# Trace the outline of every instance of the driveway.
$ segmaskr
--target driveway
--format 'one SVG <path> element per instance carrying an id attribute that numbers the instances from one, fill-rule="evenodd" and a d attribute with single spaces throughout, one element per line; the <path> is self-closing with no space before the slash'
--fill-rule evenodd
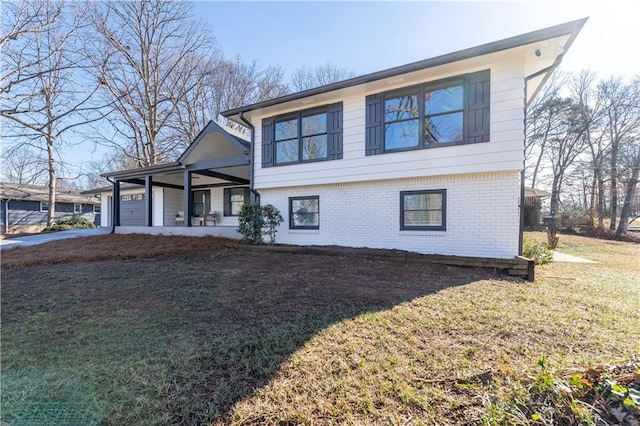
<path id="1" fill-rule="evenodd" d="M 108 234 L 112 228 L 106 227 L 103 228 L 81 229 L 48 233 L 0 240 L 0 249 L 6 249 L 21 246 L 28 246 L 35 245 L 57 240 L 73 238 Z"/>

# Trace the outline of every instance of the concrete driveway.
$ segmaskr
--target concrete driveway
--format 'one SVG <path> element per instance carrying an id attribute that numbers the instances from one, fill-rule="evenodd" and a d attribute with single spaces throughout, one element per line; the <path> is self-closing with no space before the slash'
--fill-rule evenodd
<path id="1" fill-rule="evenodd" d="M 57 240 L 73 238 L 108 234 L 112 228 L 106 227 L 104 228 L 80 229 L 41 234 L 0 240 L 0 249 L 7 249 L 20 246 L 28 246 L 35 245 Z"/>

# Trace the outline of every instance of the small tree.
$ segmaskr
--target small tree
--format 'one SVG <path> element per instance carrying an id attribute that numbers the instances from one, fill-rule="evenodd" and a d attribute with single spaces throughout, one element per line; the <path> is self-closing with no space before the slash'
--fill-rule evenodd
<path id="1" fill-rule="evenodd" d="M 259 204 L 253 203 L 242 207 L 239 216 L 239 224 L 238 231 L 243 235 L 245 239 L 255 244 L 259 244 L 263 242 L 263 235 L 269 235 L 270 244 L 275 243 L 276 228 L 283 222 L 283 218 L 277 208 L 270 204 L 262 207 Z"/>
<path id="2" fill-rule="evenodd" d="M 269 203 L 268 205 L 262 207 L 262 215 L 264 223 L 266 230 L 265 234 L 269 236 L 270 240 L 270 244 L 275 244 L 275 236 L 277 231 L 277 227 L 283 222 L 283 218 L 278 209 Z"/>
<path id="3" fill-rule="evenodd" d="M 243 205 L 240 211 L 238 220 L 239 224 L 238 231 L 245 237 L 243 238 L 255 244 L 259 244 L 263 242 L 262 234 L 262 229 L 264 226 L 264 220 L 261 213 L 261 208 L 259 204 L 255 203 Z"/>

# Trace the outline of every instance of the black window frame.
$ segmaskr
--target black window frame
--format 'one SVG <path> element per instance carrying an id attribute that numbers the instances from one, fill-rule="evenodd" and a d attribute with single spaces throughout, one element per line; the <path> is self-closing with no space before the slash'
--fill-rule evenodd
<path id="1" fill-rule="evenodd" d="M 233 190 L 242 191 L 243 199 L 243 206 L 250 203 L 249 191 L 249 187 L 245 186 L 240 187 L 231 187 L 223 189 L 223 200 L 224 204 L 223 209 L 223 217 L 238 217 L 240 214 L 232 214 L 232 202 L 231 198 L 233 194 L 232 193 Z"/>
<path id="2" fill-rule="evenodd" d="M 400 231 L 446 231 L 446 218 L 447 208 L 446 195 L 447 189 L 438 189 L 434 190 L 418 190 L 400 191 Z M 415 226 L 405 225 L 404 220 L 404 216 L 405 210 L 404 205 L 405 195 L 428 195 L 430 194 L 441 194 L 442 198 L 442 206 L 441 210 L 442 214 L 442 224 L 438 226 Z M 437 209 L 427 209 L 424 211 L 434 211 Z"/>
<path id="3" fill-rule="evenodd" d="M 320 230 L 320 205 L 319 198 L 321 197 L 317 196 L 301 196 L 289 197 L 289 230 Z M 300 200 L 317 200 L 318 209 L 317 213 L 318 219 L 318 226 L 298 226 L 294 225 L 293 201 L 299 201 Z"/>
<path id="4" fill-rule="evenodd" d="M 332 160 L 329 151 L 329 105 L 326 106 L 316 107 L 285 114 L 273 117 L 273 166 L 281 166 L 295 164 L 309 163 Z M 321 158 L 303 160 L 303 139 L 306 137 L 324 135 L 327 141 L 326 152 L 326 156 Z M 325 114 L 325 132 L 309 135 L 302 135 L 302 118 L 320 114 L 321 113 Z M 278 162 L 277 150 L 278 142 L 288 141 L 297 139 L 298 153 L 298 158 L 296 161 Z M 278 122 L 289 121 L 297 118 L 297 137 L 279 140 L 276 137 L 276 130 Z"/>
<path id="5" fill-rule="evenodd" d="M 401 88 L 388 91 L 382 93 L 382 152 L 387 153 L 426 149 L 467 144 L 468 134 L 468 125 L 467 120 L 469 113 L 468 97 L 469 83 L 467 77 L 463 75 Z M 386 139 L 386 125 L 391 123 L 415 120 L 415 118 L 405 119 L 387 122 L 385 115 L 384 108 L 386 100 L 413 93 L 416 93 L 418 98 L 418 146 L 395 148 L 387 148 Z M 462 141 L 430 144 L 426 143 L 425 130 L 425 118 L 439 116 L 463 112 L 462 123 L 463 136 Z M 440 113 L 425 115 L 425 93 L 455 86 L 463 86 L 463 105 L 461 110 L 450 111 L 445 113 Z"/>
<path id="6" fill-rule="evenodd" d="M 192 210 L 194 217 L 198 216 L 203 217 L 208 214 L 211 210 L 211 193 L 210 189 L 206 189 L 202 190 L 192 190 Z M 204 202 L 197 202 L 196 198 L 196 194 L 204 195 Z M 196 213 L 197 209 L 196 210 L 196 205 L 203 206 L 203 211 L 200 213 Z"/>

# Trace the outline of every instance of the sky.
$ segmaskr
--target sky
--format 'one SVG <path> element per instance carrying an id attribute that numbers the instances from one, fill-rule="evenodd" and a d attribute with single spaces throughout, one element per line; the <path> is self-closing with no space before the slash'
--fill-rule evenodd
<path id="1" fill-rule="evenodd" d="M 520 1 L 426 2 L 341 2 L 270 1 L 250 2 L 195 1 L 194 13 L 209 26 L 224 55 L 230 58 L 238 55 L 245 61 L 255 60 L 261 66 L 281 66 L 287 77 L 298 68 L 330 63 L 358 74 L 365 74 L 494 41 L 585 17 L 590 18 L 563 60 L 562 68 L 569 71 L 594 70 L 603 78 L 613 74 L 627 76 L 640 74 L 640 28 L 633 3 L 612 0 L 588 1 L 568 1 L 557 0 L 529 2 Z M 76 150 L 75 164 L 101 159 L 103 151 Z"/>

